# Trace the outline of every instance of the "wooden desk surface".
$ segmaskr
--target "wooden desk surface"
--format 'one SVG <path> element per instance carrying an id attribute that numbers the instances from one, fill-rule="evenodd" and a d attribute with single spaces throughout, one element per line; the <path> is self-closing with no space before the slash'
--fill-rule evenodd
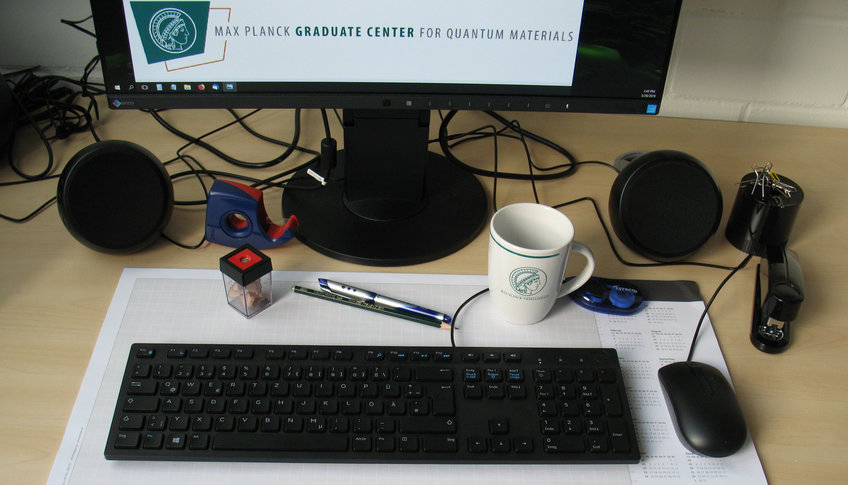
<path id="1" fill-rule="evenodd" d="M 522 125 L 569 148 L 581 160 L 610 160 L 630 150 L 676 149 L 692 154 L 710 167 L 723 190 L 725 211 L 720 231 L 691 259 L 734 266 L 745 256 L 726 242 L 723 232 L 739 179 L 754 165 L 772 161 L 776 169 L 801 185 L 806 196 L 789 242 L 803 264 L 807 298 L 793 327 L 792 346 L 782 355 L 769 355 L 756 350 L 749 342 L 755 264 L 736 275 L 709 311 L 757 448 L 770 483 L 838 483 L 848 474 L 847 460 L 848 338 L 845 311 L 848 212 L 845 208 L 846 178 L 840 171 L 848 154 L 848 132 L 844 130 L 644 117 L 517 113 Z M 182 250 L 162 240 L 140 253 L 120 256 L 100 254 L 81 245 L 64 229 L 54 205 L 29 223 L 18 225 L 0 220 L 0 390 L 0 464 L 6 484 L 45 483 L 116 284 L 124 267 L 215 268 L 227 248 L 208 244 L 197 250 Z M 374 268 L 339 262 L 315 253 L 296 241 L 269 251 L 275 270 L 330 270 L 484 274 L 486 270 L 486 233 L 457 253 L 429 264 L 392 268 Z M 700 268 L 632 268 L 615 261 L 590 204 L 582 203 L 562 209 L 574 220 L 578 239 L 591 246 L 598 260 L 597 274 L 611 277 L 657 279 L 693 279 L 708 297 L 727 272 Z M 167 132 L 143 112 L 107 111 L 97 126 L 101 138 L 135 140 L 165 161 L 184 143 Z M 613 171 L 600 166 L 583 166 L 572 178 L 538 184 L 541 202 L 551 205 L 584 196 L 594 196 L 605 212 Z M 56 180 L 0 189 L 0 213 L 24 216 L 55 193 Z M 239 128 L 230 128 L 207 139 L 235 156 L 256 161 L 271 159 L 281 150 L 244 134 Z M 182 241 L 195 243 L 203 236 L 203 208 L 176 210 L 166 233 Z M 220 111 L 173 111 L 164 115 L 197 136 L 232 119 Z M 250 119 L 250 124 L 268 135 L 288 139 L 292 131 L 293 111 L 264 111 Z M 28 130 L 23 130 L 15 154 L 24 170 L 34 174 L 44 167 L 46 152 Z M 533 199 L 529 183 L 499 181 L 497 206 Z M 72 155 L 93 140 L 84 133 L 53 145 L 57 174 Z M 316 149 L 323 134 L 318 111 L 304 111 L 300 145 Z M 457 153 L 477 166 L 491 168 L 491 141 L 458 148 Z M 526 162 L 518 145 L 501 141 L 501 166 L 521 169 Z M 461 113 L 451 126 L 456 131 L 492 122 L 482 113 Z M 210 168 L 234 171 L 200 148 L 187 150 Z M 278 190 L 265 195 L 271 219 L 282 220 Z M 184 180 L 175 186 L 178 199 L 198 198 L 196 185 Z M 532 149 L 541 165 L 557 162 L 553 154 L 537 146 Z M 16 180 L 6 164 L 2 164 L 0 181 Z M 631 261 L 644 261 L 617 242 L 622 254 Z M 279 166 L 285 169 L 307 160 L 305 155 Z M 484 181 L 491 199 L 492 181 Z M 340 130 L 333 119 L 334 134 L 340 138 Z M 434 134 L 439 119 L 434 112 Z"/>

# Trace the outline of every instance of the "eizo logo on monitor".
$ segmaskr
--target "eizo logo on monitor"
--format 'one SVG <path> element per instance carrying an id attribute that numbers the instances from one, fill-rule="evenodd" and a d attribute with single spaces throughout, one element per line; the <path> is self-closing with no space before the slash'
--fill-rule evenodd
<path id="1" fill-rule="evenodd" d="M 140 39 L 148 64 L 177 59 L 204 53 L 210 2 L 169 2 L 165 1 L 141 2 L 136 1 L 130 3 Z"/>
<path id="2" fill-rule="evenodd" d="M 162 50 L 171 54 L 181 54 L 191 49 L 197 39 L 197 28 L 191 17 L 181 10 L 174 8 L 165 8 L 155 13 L 149 23 L 149 34 L 154 43 Z"/>

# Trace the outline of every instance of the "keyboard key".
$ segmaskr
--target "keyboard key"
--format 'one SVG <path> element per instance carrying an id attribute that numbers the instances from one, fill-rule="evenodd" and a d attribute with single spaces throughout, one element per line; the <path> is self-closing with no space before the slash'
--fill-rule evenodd
<path id="1" fill-rule="evenodd" d="M 329 434 L 320 436 L 313 435 L 285 434 L 260 434 L 238 433 L 226 433 L 215 436 L 212 447 L 217 450 L 274 451 L 303 451 L 307 452 L 332 451 L 345 451 L 348 447 L 347 437 Z"/>
<path id="2" fill-rule="evenodd" d="M 494 435 L 498 435 L 507 434 L 509 431 L 509 420 L 506 418 L 499 417 L 495 418 L 489 419 L 489 432 Z"/>
<path id="3" fill-rule="evenodd" d="M 477 437 L 473 437 L 468 439 L 468 451 L 472 453 L 483 453 L 488 451 L 487 441 L 485 438 Z"/>
<path id="4" fill-rule="evenodd" d="M 581 453 L 585 451 L 585 444 L 582 436 L 558 436 L 556 437 L 546 437 L 544 441 L 544 451 L 548 453 Z"/>
<path id="5" fill-rule="evenodd" d="M 177 359 L 181 359 L 187 357 L 188 353 L 187 349 L 183 347 L 170 347 L 167 354 L 169 358 Z"/>
<path id="6" fill-rule="evenodd" d="M 141 381 L 132 381 L 129 383 L 128 394 L 133 395 L 152 395 L 156 394 L 158 387 L 157 381 L 153 380 L 145 380 Z"/>
<path id="7" fill-rule="evenodd" d="M 153 413 L 159 410 L 159 399 L 156 397 L 147 397 L 139 396 L 137 397 L 130 397 L 125 400 L 122 408 L 123 412 L 137 413 L 146 412 Z"/>
<path id="8" fill-rule="evenodd" d="M 610 419 L 608 423 L 609 434 L 611 443 L 611 447 L 614 452 L 625 453 L 630 450 L 630 445 L 624 421 L 620 419 Z"/>
<path id="9" fill-rule="evenodd" d="M 143 359 L 152 359 L 155 355 L 155 351 L 153 348 L 146 346 L 141 346 L 137 348 L 136 354 L 136 358 Z"/>
<path id="10" fill-rule="evenodd" d="M 398 448 L 400 452 L 407 453 L 414 453 L 419 451 L 419 445 L 418 440 L 416 437 L 405 435 L 399 437 L 398 442 Z"/>
<path id="11" fill-rule="evenodd" d="M 415 380 L 421 382 L 451 382 L 453 379 L 453 372 L 451 368 L 437 367 L 419 367 L 415 369 Z"/>
<path id="12" fill-rule="evenodd" d="M 145 419 L 144 415 L 140 414 L 131 414 L 122 416 L 119 425 L 119 430 L 139 430 L 143 429 Z"/>
<path id="13" fill-rule="evenodd" d="M 144 363 L 138 363 L 133 366 L 132 378 L 145 378 L 149 377 L 151 370 L 151 365 Z"/>
<path id="14" fill-rule="evenodd" d="M 166 448 L 173 450 L 180 450 L 185 448 L 186 444 L 186 435 L 178 433 L 169 434 L 165 444 Z"/>
<path id="15" fill-rule="evenodd" d="M 200 359 L 207 358 L 209 354 L 209 350 L 204 347 L 193 347 L 189 349 L 189 357 L 193 359 Z"/>
<path id="16" fill-rule="evenodd" d="M 394 438 L 390 436 L 377 436 L 374 441 L 375 443 L 375 450 L 382 453 L 393 452 L 395 449 L 395 445 Z"/>
<path id="17" fill-rule="evenodd" d="M 189 449 L 194 450 L 204 450 L 208 448 L 210 439 L 208 435 L 203 433 L 194 433 L 189 436 Z"/>
<path id="18" fill-rule="evenodd" d="M 443 453 L 456 452 L 458 448 L 456 437 L 450 436 L 426 436 L 422 438 L 423 447 L 423 451 L 430 453 Z"/>
<path id="19" fill-rule="evenodd" d="M 507 453 L 511 451 L 510 441 L 509 438 L 500 437 L 496 437 L 491 439 L 491 448 L 494 453 Z"/>
<path id="20" fill-rule="evenodd" d="M 455 407 L 453 386 L 446 385 L 433 387 L 431 393 L 433 414 L 437 416 L 450 416 L 455 414 Z"/>
<path id="21" fill-rule="evenodd" d="M 145 449 L 158 449 L 162 448 L 164 437 L 161 433 L 152 433 L 148 432 L 143 435 L 142 440 L 142 447 Z"/>
<path id="22" fill-rule="evenodd" d="M 514 445 L 516 453 L 530 453 L 534 451 L 533 440 L 530 438 L 521 437 L 514 440 Z"/>
<path id="23" fill-rule="evenodd" d="M 439 434 L 454 433 L 456 430 L 456 422 L 453 418 L 408 417 L 399 420 L 399 430 L 401 433 L 414 434 Z"/>
<path id="24" fill-rule="evenodd" d="M 119 449 L 136 448 L 138 447 L 140 438 L 140 434 L 135 432 L 119 432 L 116 436 L 114 442 L 114 447 Z"/>

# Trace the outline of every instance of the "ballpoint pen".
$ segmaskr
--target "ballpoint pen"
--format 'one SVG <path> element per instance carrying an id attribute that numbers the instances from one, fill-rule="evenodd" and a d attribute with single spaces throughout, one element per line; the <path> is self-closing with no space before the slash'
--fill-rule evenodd
<path id="1" fill-rule="evenodd" d="M 381 306 L 368 302 L 347 297 L 326 291 L 320 291 L 295 285 L 291 289 L 297 293 L 322 299 L 328 301 L 339 303 L 366 310 L 434 327 L 445 329 L 450 329 L 451 325 L 430 317 L 426 317 Z"/>
<path id="2" fill-rule="evenodd" d="M 442 313 L 432 310 L 410 303 L 405 302 L 388 297 L 366 290 L 322 278 L 317 279 L 321 290 L 361 301 L 369 302 L 382 307 L 389 308 L 399 311 L 425 317 L 431 318 L 443 323 L 451 324 L 451 317 Z"/>

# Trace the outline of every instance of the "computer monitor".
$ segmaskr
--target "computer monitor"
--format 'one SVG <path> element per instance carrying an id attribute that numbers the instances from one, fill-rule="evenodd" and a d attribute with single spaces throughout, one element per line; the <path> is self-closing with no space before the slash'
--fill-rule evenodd
<path id="1" fill-rule="evenodd" d="M 450 254 L 473 240 L 486 223 L 488 208 L 485 191 L 475 176 L 440 154 L 428 150 L 431 110 L 476 110 L 658 114 L 681 0 L 632 1 L 628 0 L 429 1 L 403 2 L 386 0 L 289 2 L 272 0 L 182 1 L 90 0 L 109 102 L 115 109 L 214 108 L 339 108 L 343 110 L 344 147 L 333 170 L 324 174 L 326 186 L 314 179 L 315 190 L 284 190 L 282 212 L 300 219 L 297 237 L 312 248 L 339 259 L 371 265 L 403 265 L 424 262 Z"/>

